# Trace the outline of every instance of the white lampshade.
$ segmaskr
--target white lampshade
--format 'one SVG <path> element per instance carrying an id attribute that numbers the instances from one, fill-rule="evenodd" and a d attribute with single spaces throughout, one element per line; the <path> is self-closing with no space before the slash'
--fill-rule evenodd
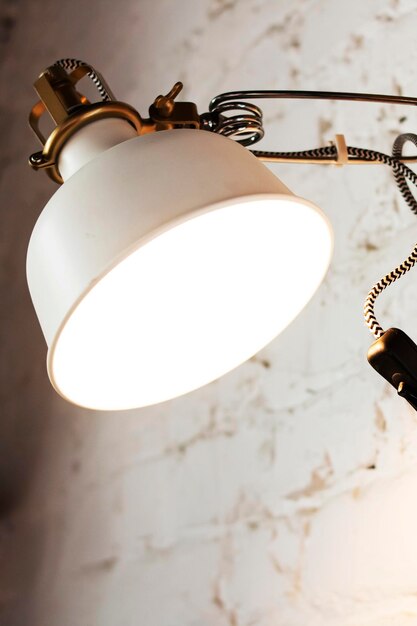
<path id="1" fill-rule="evenodd" d="M 27 271 L 31 295 L 49 348 L 47 362 L 51 382 L 61 395 L 77 405 L 100 410 L 118 410 L 154 404 L 182 395 L 210 382 L 244 362 L 279 334 L 304 307 L 323 279 L 331 257 L 332 237 L 329 222 L 316 206 L 293 195 L 259 160 L 234 141 L 208 132 L 187 129 L 161 132 L 131 139 L 101 152 L 68 178 L 46 206 L 35 227 L 28 250 Z"/>

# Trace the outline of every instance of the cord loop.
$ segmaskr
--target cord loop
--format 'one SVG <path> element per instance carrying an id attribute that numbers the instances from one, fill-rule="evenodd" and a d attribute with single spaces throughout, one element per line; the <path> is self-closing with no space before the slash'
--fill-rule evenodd
<path id="1" fill-rule="evenodd" d="M 57 61 L 53 64 L 71 71 L 81 67 L 85 67 L 89 68 L 87 75 L 92 81 L 96 87 L 103 101 L 109 101 L 115 99 L 113 94 L 101 75 L 91 66 L 85 62 L 77 59 L 65 58 Z"/>

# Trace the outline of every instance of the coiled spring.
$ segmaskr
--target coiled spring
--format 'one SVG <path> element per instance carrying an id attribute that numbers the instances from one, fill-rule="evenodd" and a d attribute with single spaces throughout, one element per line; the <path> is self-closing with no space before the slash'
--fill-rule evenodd
<path id="1" fill-rule="evenodd" d="M 212 130 L 217 133 L 232 138 L 237 138 L 236 141 L 244 146 L 249 146 L 254 144 L 262 139 L 264 135 L 263 120 L 263 114 L 261 109 L 257 106 L 251 103 L 242 101 L 225 101 L 221 95 L 212 100 L 209 106 L 209 117 Z"/>

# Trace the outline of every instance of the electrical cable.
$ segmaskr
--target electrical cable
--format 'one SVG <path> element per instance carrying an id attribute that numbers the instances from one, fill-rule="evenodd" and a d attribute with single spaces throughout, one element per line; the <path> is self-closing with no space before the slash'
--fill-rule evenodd
<path id="1" fill-rule="evenodd" d="M 99 93 L 102 100 L 107 101 L 114 100 L 114 97 L 110 90 L 106 84 L 102 76 L 91 66 L 85 62 L 77 59 L 70 58 L 60 59 L 53 64 L 67 70 L 73 71 L 79 67 L 85 67 L 89 68 L 87 75 L 92 81 L 96 87 Z"/>
<path id="2" fill-rule="evenodd" d="M 376 299 L 385 288 L 400 278 L 411 269 L 413 268 L 417 261 L 417 243 L 408 257 L 399 265 L 393 270 L 378 281 L 372 288 L 368 294 L 364 304 L 364 312 L 365 322 L 376 339 L 382 337 L 385 331 L 378 321 L 374 311 L 374 307 Z M 406 178 L 416 185 L 416 175 L 410 176 L 404 168 L 408 170 L 407 166 L 401 167 L 392 167 L 397 186 L 412 211 L 417 215 L 417 202 L 410 190 L 407 183 Z M 405 133 L 396 138 L 393 145 L 393 159 L 401 158 L 402 154 L 402 148 L 407 141 L 410 141 L 417 146 L 417 135 L 409 133 Z"/>

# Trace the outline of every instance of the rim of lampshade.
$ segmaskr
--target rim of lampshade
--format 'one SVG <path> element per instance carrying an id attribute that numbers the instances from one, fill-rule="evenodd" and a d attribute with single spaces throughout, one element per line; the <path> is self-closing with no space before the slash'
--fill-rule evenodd
<path id="1" fill-rule="evenodd" d="M 287 194 L 261 193 L 234 197 L 214 203 L 204 207 L 190 211 L 167 222 L 141 237 L 133 244 L 129 246 L 118 255 L 112 261 L 82 292 L 67 312 L 59 326 L 48 349 L 46 359 L 47 371 L 51 384 L 58 394 L 67 401 L 75 406 L 80 406 L 64 393 L 57 384 L 53 372 L 53 361 L 55 350 L 61 334 L 66 324 L 78 306 L 97 284 L 119 264 L 140 248 L 169 230 L 201 215 L 237 204 L 251 202 L 259 200 L 284 200 L 288 202 L 301 204 L 309 207 L 321 216 L 326 224 L 330 235 L 330 246 L 328 262 L 324 269 L 322 278 L 324 278 L 332 257 L 334 246 L 334 238 L 332 225 L 329 219 L 322 209 L 309 200 L 291 193 Z M 303 310 L 310 300 L 308 300 L 297 315 Z M 320 281 L 313 293 L 317 290 L 322 281 Z M 90 407 L 89 410 L 99 410 Z M 112 408 L 107 410 L 112 413 Z"/>

